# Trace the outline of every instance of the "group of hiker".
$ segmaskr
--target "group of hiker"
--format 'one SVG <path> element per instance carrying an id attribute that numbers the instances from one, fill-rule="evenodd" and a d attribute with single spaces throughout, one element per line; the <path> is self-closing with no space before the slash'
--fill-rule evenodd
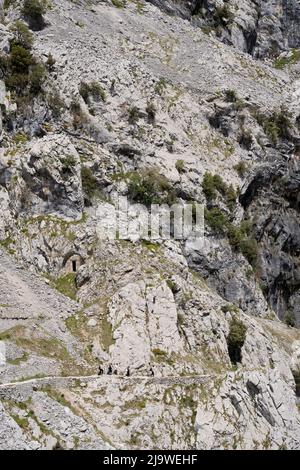
<path id="1" fill-rule="evenodd" d="M 109 364 L 106 374 L 109 375 L 118 375 L 118 373 L 117 368 L 113 368 L 113 364 Z M 105 372 L 104 368 L 100 365 L 99 366 L 98 374 L 99 376 L 105 374 Z M 149 366 L 149 371 L 151 376 L 153 377 L 154 375 L 154 371 L 152 366 L 150 364 Z M 129 377 L 131 374 L 130 367 L 128 366 L 126 370 L 126 377 Z"/>

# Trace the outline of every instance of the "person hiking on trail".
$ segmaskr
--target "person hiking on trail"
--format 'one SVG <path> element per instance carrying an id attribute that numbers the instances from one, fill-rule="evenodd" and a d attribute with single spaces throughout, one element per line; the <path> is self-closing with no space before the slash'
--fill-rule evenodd
<path id="1" fill-rule="evenodd" d="M 103 375 L 104 371 L 102 367 L 100 365 L 99 368 L 98 375 L 100 375 L 98 376 Z"/>
<path id="2" fill-rule="evenodd" d="M 113 371 L 111 363 L 108 368 L 108 372 L 107 373 L 108 375 L 112 375 Z"/>
<path id="3" fill-rule="evenodd" d="M 152 366 L 150 364 L 150 374 L 153 378 L 154 376 L 154 371 Z"/>
<path id="4" fill-rule="evenodd" d="M 129 366 L 127 367 L 126 376 L 129 377 L 130 375 L 130 370 Z"/>

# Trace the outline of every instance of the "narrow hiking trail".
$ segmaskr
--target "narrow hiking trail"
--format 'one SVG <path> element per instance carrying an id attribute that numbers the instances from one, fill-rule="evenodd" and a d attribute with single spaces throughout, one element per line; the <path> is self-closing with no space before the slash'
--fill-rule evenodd
<path id="1" fill-rule="evenodd" d="M 129 377 L 125 376 L 111 376 L 105 375 L 101 376 L 97 375 L 90 375 L 88 376 L 85 375 L 81 376 L 54 376 L 38 377 L 15 382 L 9 382 L 0 384 L 0 390 L 13 387 L 21 387 L 24 385 L 38 385 L 42 386 L 46 384 L 50 384 L 51 382 L 55 385 L 61 385 L 79 381 L 88 383 L 93 381 L 101 383 L 113 382 L 117 383 L 120 382 L 132 382 L 132 383 L 144 381 L 148 383 L 165 384 L 184 384 L 188 385 L 194 383 L 203 383 L 214 377 L 211 375 L 202 375 L 180 376 L 151 377 L 147 376 L 137 375 Z"/>

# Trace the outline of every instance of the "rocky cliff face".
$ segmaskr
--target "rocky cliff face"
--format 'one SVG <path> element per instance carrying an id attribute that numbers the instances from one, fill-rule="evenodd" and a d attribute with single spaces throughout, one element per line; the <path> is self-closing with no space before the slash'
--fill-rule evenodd
<path id="1" fill-rule="evenodd" d="M 300 7 L 298 0 L 260 0 L 252 1 L 244 0 L 240 1 L 232 0 L 195 0 L 191 1 L 173 0 L 147 0 L 169 14 L 176 15 L 189 20 L 193 25 L 201 27 L 206 33 L 214 35 L 223 42 L 259 58 L 274 57 L 284 51 L 288 51 L 294 48 L 299 48 L 300 41 L 299 26 Z"/>
<path id="2" fill-rule="evenodd" d="M 5 7 L 0 1 L 2 16 L 0 28 L 0 224 L 1 252 L 0 353 L 5 359 L 0 366 L 1 429 L 0 448 L 145 448 L 149 449 L 300 448 L 300 423 L 295 384 L 299 379 L 300 310 L 299 305 L 299 129 L 300 99 L 299 6 L 297 1 L 260 2 L 184 1 L 81 2 L 53 1 L 50 9 L 33 18 L 24 13 L 22 1 Z M 130 202 L 197 202 L 205 205 L 205 240 L 201 249 L 189 240 L 99 240 L 99 216 L 105 208 L 112 214 L 119 196 L 127 196 Z M 110 363 L 117 374 L 106 376 Z M 105 374 L 96 376 L 100 364 Z"/>

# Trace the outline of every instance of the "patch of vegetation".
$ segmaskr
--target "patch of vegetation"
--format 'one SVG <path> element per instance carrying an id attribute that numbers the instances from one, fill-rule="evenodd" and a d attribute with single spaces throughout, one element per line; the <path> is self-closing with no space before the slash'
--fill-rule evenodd
<path id="1" fill-rule="evenodd" d="M 141 410 L 145 409 L 147 404 L 147 400 L 145 399 L 137 399 L 135 400 L 131 400 L 126 402 L 122 408 L 124 411 L 129 410 Z"/>
<path id="2" fill-rule="evenodd" d="M 18 425 L 19 427 L 23 429 L 27 429 L 29 427 L 29 423 L 27 418 L 26 417 L 24 418 L 14 414 L 11 415 L 11 416 Z"/>
<path id="3" fill-rule="evenodd" d="M 229 89 L 225 91 L 225 95 L 226 101 L 231 102 L 233 103 L 237 101 L 237 95 L 235 91 L 236 90 L 233 90 Z"/>
<path id="4" fill-rule="evenodd" d="M 156 107 L 153 101 L 149 101 L 147 104 L 146 110 L 148 117 L 148 122 L 152 124 L 155 122 L 156 112 L 157 112 Z"/>
<path id="5" fill-rule="evenodd" d="M 175 167 L 179 174 L 181 174 L 185 172 L 185 164 L 183 160 L 181 159 L 180 159 L 176 161 Z"/>
<path id="6" fill-rule="evenodd" d="M 100 190 L 98 181 L 97 180 L 92 171 L 89 167 L 82 167 L 81 172 L 82 185 L 83 189 L 84 192 L 89 199 L 96 197 Z"/>
<path id="7" fill-rule="evenodd" d="M 232 185 L 228 186 L 223 180 L 222 177 L 216 174 L 214 175 L 208 172 L 206 172 L 203 179 L 202 184 L 202 188 L 204 193 L 206 197 L 209 202 L 213 201 L 219 195 L 223 197 L 226 203 L 229 210 L 233 211 L 236 205 L 237 195 L 235 190 Z"/>
<path id="8" fill-rule="evenodd" d="M 66 107 L 64 102 L 61 98 L 59 93 L 58 92 L 54 90 L 53 92 L 47 95 L 47 103 L 51 111 L 54 118 L 58 118 L 62 114 Z"/>
<path id="9" fill-rule="evenodd" d="M 26 362 L 28 359 L 28 354 L 26 351 L 22 356 L 15 359 L 9 359 L 8 358 L 7 363 L 11 365 L 15 365 L 17 366 L 21 364 L 22 362 Z"/>
<path id="10" fill-rule="evenodd" d="M 209 210 L 205 208 L 205 221 L 215 233 L 222 234 L 226 234 L 227 232 L 228 218 L 224 212 L 220 209 L 216 207 Z"/>
<path id="11" fill-rule="evenodd" d="M 11 245 L 15 245 L 15 240 L 10 237 L 8 237 L 0 241 L 0 245 L 5 249 L 6 249 L 8 253 L 13 254 L 15 253 L 15 251 L 11 246 Z"/>
<path id="12" fill-rule="evenodd" d="M 95 101 L 100 101 L 105 102 L 106 100 L 106 95 L 105 91 L 99 83 L 95 81 L 89 83 L 83 82 L 81 82 L 79 92 L 82 97 L 87 104 L 89 104 L 91 96 Z"/>
<path id="13" fill-rule="evenodd" d="M 244 344 L 246 338 L 247 328 L 242 321 L 235 317 L 233 317 L 230 323 L 230 328 L 227 340 L 228 351 L 231 362 L 235 365 L 241 362 L 242 358 L 242 354 L 241 351 Z"/>
<path id="14" fill-rule="evenodd" d="M 135 106 L 133 106 L 129 108 L 128 115 L 128 120 L 130 124 L 136 124 L 139 119 L 139 109 Z"/>
<path id="15" fill-rule="evenodd" d="M 225 182 L 223 180 L 221 176 L 217 174 L 213 175 L 207 171 L 204 175 L 202 183 L 202 188 L 204 193 L 206 197 L 209 201 L 215 199 L 219 193 L 224 196 L 225 195 L 227 190 L 227 186 Z"/>
<path id="16" fill-rule="evenodd" d="M 163 95 L 166 88 L 167 87 L 167 83 L 165 79 L 161 77 L 155 85 L 155 89 L 154 87 L 156 93 L 162 96 Z"/>
<path id="17" fill-rule="evenodd" d="M 176 201 L 176 194 L 173 188 L 165 176 L 159 173 L 158 169 L 154 168 L 144 169 L 141 173 L 135 172 L 130 173 L 128 177 L 129 181 L 128 190 L 129 195 L 132 201 L 149 206 L 152 204 L 161 204 L 165 203 L 171 205 Z"/>
<path id="18" fill-rule="evenodd" d="M 125 1 L 127 0 L 111 0 L 113 5 L 117 8 L 125 8 L 127 2 Z"/>
<path id="19" fill-rule="evenodd" d="M 46 12 L 47 8 L 47 0 L 24 0 L 22 11 L 22 13 L 28 21 L 31 28 L 35 30 L 41 30 L 45 24 L 43 16 Z"/>
<path id="20" fill-rule="evenodd" d="M 229 220 L 227 215 L 222 210 L 217 207 L 210 209 L 210 210 L 206 208 L 204 213 L 205 217 L 205 221 L 215 233 L 228 237 L 228 241 L 233 249 L 240 252 L 246 258 L 253 268 L 256 268 L 259 252 L 259 248 L 256 240 L 251 235 L 251 225 L 249 221 L 244 221 L 238 226 L 233 225 Z"/>
<path id="21" fill-rule="evenodd" d="M 275 144 L 277 143 L 279 139 L 288 139 L 290 136 L 290 130 L 292 127 L 291 116 L 287 109 L 286 110 L 283 106 L 279 112 L 275 112 L 271 115 L 266 115 L 259 112 L 255 112 L 255 117 L 257 121 L 262 127 L 265 133 L 270 140 Z"/>
<path id="22" fill-rule="evenodd" d="M 216 27 L 220 25 L 225 26 L 229 25 L 227 24 L 231 22 L 232 22 L 234 18 L 234 14 L 233 13 L 230 9 L 228 5 L 224 4 L 223 6 L 217 6 L 214 13 L 213 17 L 215 24 Z"/>
<path id="23" fill-rule="evenodd" d="M 233 167 L 240 177 L 243 178 L 246 176 L 248 170 L 248 166 L 245 162 L 241 161 Z"/>
<path id="24" fill-rule="evenodd" d="M 11 32 L 13 33 L 14 37 L 11 43 L 13 46 L 13 44 L 17 44 L 21 46 L 26 49 L 31 50 L 31 49 L 33 45 L 33 35 L 25 23 L 19 20 L 16 20 L 10 27 Z"/>
<path id="25" fill-rule="evenodd" d="M 70 273 L 65 275 L 54 280 L 53 279 L 53 284 L 56 289 L 63 294 L 74 300 L 76 300 L 77 294 L 76 277 L 76 273 Z"/>
<path id="26" fill-rule="evenodd" d="M 43 82 L 45 81 L 47 73 L 44 64 L 36 59 L 32 54 L 31 50 L 33 43 L 33 37 L 27 26 L 21 21 L 15 21 L 11 27 L 13 37 L 10 43 L 10 51 L 8 55 L 0 56 L 0 66 L 1 74 L 5 82 L 7 89 L 11 91 L 17 103 L 19 115 L 32 104 L 32 99 L 41 92 Z"/>
<path id="27" fill-rule="evenodd" d="M 300 60 L 300 49 L 294 49 L 287 55 L 282 56 L 284 57 L 278 57 L 275 61 L 273 65 L 275 68 L 283 70 L 286 66 L 297 64 Z"/>
<path id="28" fill-rule="evenodd" d="M 287 311 L 284 317 L 284 321 L 287 326 L 294 327 L 296 326 L 296 321 L 294 313 L 290 311 Z"/>
<path id="29" fill-rule="evenodd" d="M 229 312 L 230 313 L 236 313 L 238 312 L 238 308 L 235 305 L 231 304 L 226 304 L 221 307 L 222 312 L 225 313 Z"/>
<path id="30" fill-rule="evenodd" d="M 250 131 L 246 130 L 243 126 L 242 128 L 239 136 L 239 140 L 238 140 L 241 147 L 245 148 L 246 150 L 250 150 L 252 146 L 253 142 L 253 137 Z"/>

